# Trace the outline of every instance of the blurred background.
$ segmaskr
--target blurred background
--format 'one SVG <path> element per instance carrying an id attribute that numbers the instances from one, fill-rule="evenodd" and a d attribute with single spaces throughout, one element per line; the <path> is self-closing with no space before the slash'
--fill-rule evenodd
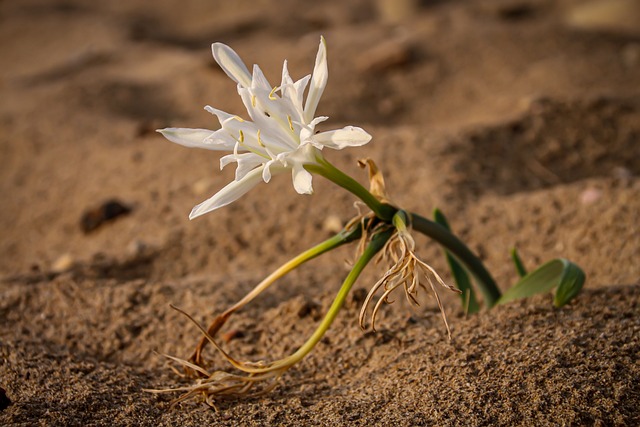
<path id="1" fill-rule="evenodd" d="M 175 146 L 153 131 L 171 126 L 217 129 L 217 121 L 202 109 L 207 105 L 245 116 L 233 82 L 224 75 L 211 58 L 210 43 L 220 41 L 232 46 L 250 67 L 257 62 L 274 85 L 280 80 L 282 62 L 287 58 L 292 76 L 298 79 L 312 70 L 320 34 L 327 37 L 330 77 L 317 114 L 330 116 L 325 128 L 359 125 L 375 136 L 370 144 L 360 149 L 326 153 L 329 159 L 364 182 L 366 176 L 356 168 L 355 159 L 372 156 L 384 172 L 395 202 L 426 214 L 436 205 L 445 210 L 489 261 L 501 266 L 508 246 L 525 243 L 536 260 L 568 248 L 597 246 L 599 240 L 579 243 L 585 232 L 581 226 L 572 238 L 534 229 L 517 233 L 526 221 L 553 223 L 544 201 L 539 214 L 507 203 L 507 197 L 553 187 L 601 203 L 625 196 L 612 194 L 614 184 L 584 184 L 577 189 L 565 186 L 597 177 L 632 180 L 638 172 L 638 94 L 640 87 L 640 35 L 639 2 L 630 0 L 368 1 L 162 1 L 93 2 L 66 0 L 0 1 L 0 190 L 4 198 L 0 218 L 0 273 L 8 275 L 66 271 L 79 263 L 132 263 L 132 274 L 166 278 L 197 274 L 241 274 L 248 266 L 262 272 L 317 241 L 355 214 L 351 196 L 316 177 L 316 196 L 296 196 L 287 177 L 280 176 L 229 207 L 191 222 L 186 219 L 191 207 L 213 194 L 233 177 L 233 169 L 218 171 L 218 154 Z M 594 212 L 572 213 L 577 225 L 591 220 Z M 612 222 L 602 226 L 602 237 L 611 232 Z M 568 197 L 544 194 L 540 200 Z M 612 271 L 602 280 L 617 280 Z"/>

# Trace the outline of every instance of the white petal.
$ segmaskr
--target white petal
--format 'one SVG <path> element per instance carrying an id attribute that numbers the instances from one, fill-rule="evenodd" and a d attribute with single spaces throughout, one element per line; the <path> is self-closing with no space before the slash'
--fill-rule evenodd
<path id="1" fill-rule="evenodd" d="M 292 116 L 298 114 L 288 99 L 283 98 L 269 99 L 270 90 L 260 89 L 249 89 L 239 88 L 239 92 L 252 120 L 254 121 L 255 129 L 260 129 L 263 143 L 268 146 L 272 145 L 276 151 L 295 149 L 298 145 L 297 133 L 299 132 L 299 127 Z M 258 151 L 263 152 L 258 143 L 258 147 L 252 147 Z"/>
<path id="2" fill-rule="evenodd" d="M 235 141 L 241 141 L 244 147 L 249 147 L 252 151 L 263 152 L 257 138 L 258 132 L 258 128 L 255 123 L 243 119 L 238 116 L 233 115 L 206 105 L 205 109 L 212 114 L 216 115 L 222 126 L 222 132 L 226 132 L 229 136 L 227 137 Z M 246 90 L 240 87 L 239 92 Z"/>
<path id="3" fill-rule="evenodd" d="M 290 76 L 288 69 L 288 63 L 286 59 L 283 64 L 282 76 L 281 81 L 281 92 L 283 97 L 286 96 L 286 91 L 288 87 L 289 86 L 294 84 L 293 80 Z"/>
<path id="4" fill-rule="evenodd" d="M 312 181 L 312 174 L 305 169 L 301 163 L 296 163 L 293 165 L 292 172 L 293 184 L 296 191 L 300 194 L 313 194 Z"/>
<path id="5" fill-rule="evenodd" d="M 369 142 L 373 138 L 368 133 L 359 127 L 348 126 L 342 129 L 324 132 L 312 136 L 313 141 L 327 147 L 335 149 L 341 149 L 348 147 L 362 146 Z"/>
<path id="6" fill-rule="evenodd" d="M 288 99 L 293 106 L 297 114 L 294 115 L 293 120 L 302 121 L 304 112 L 303 101 L 303 97 L 304 91 L 312 75 L 308 75 L 296 82 L 294 82 L 289 74 L 287 66 L 287 62 L 285 59 L 282 74 L 282 80 L 280 90 L 283 98 Z"/>
<path id="7" fill-rule="evenodd" d="M 262 175 L 262 167 L 259 167 L 246 174 L 242 180 L 235 180 L 228 184 L 212 197 L 198 205 L 194 207 L 189 216 L 190 219 L 192 219 L 234 202 L 245 194 L 261 181 Z"/>
<path id="8" fill-rule="evenodd" d="M 271 91 L 272 87 L 266 78 L 264 74 L 257 64 L 254 64 L 252 82 L 250 87 L 254 89 L 258 88 L 261 89 Z"/>
<path id="9" fill-rule="evenodd" d="M 232 79 L 245 87 L 251 87 L 251 75 L 243 62 L 234 50 L 227 46 L 221 43 L 212 43 L 212 52 L 215 60 L 227 75 Z"/>
<path id="10" fill-rule="evenodd" d="M 237 155 L 235 154 L 230 154 L 224 156 L 220 158 L 220 169 L 222 170 L 226 166 L 231 163 L 237 162 Z"/>
<path id="11" fill-rule="evenodd" d="M 188 147 L 202 148 L 212 150 L 232 150 L 234 146 L 234 141 L 218 131 L 213 131 L 205 129 L 173 128 L 166 128 L 158 130 L 163 136 L 172 142 Z"/>
<path id="12" fill-rule="evenodd" d="M 258 154 L 250 153 L 244 153 L 237 156 L 238 166 L 236 170 L 235 179 L 239 180 L 243 178 L 252 170 L 258 166 L 264 164 L 266 159 Z"/>
<path id="13" fill-rule="evenodd" d="M 315 128 L 316 125 L 325 121 L 329 119 L 329 117 L 325 116 L 320 116 L 316 117 L 310 122 L 308 126 L 312 129 L 316 129 Z"/>
<path id="14" fill-rule="evenodd" d="M 236 117 L 233 115 L 207 105 L 203 108 L 211 114 L 215 115 L 218 119 L 221 126 L 226 121 L 230 118 Z"/>
<path id="15" fill-rule="evenodd" d="M 235 180 L 240 180 L 256 167 L 266 162 L 266 159 L 258 154 L 252 153 L 243 153 L 241 154 L 232 154 L 224 156 L 220 159 L 220 167 L 221 169 L 230 163 L 237 162 L 237 167 L 235 175 Z"/>
<path id="16" fill-rule="evenodd" d="M 270 168 L 274 160 L 270 160 L 265 164 L 263 169 L 262 178 L 265 183 L 269 183 L 269 180 L 270 182 L 272 176 Z"/>
<path id="17" fill-rule="evenodd" d="M 326 48 L 326 42 L 323 36 L 321 39 L 309 90 L 304 109 L 304 118 L 307 123 L 313 119 L 318 104 L 327 83 L 328 77 L 327 55 Z"/>
<path id="18" fill-rule="evenodd" d="M 265 138 L 269 139 L 268 135 L 277 135 L 281 133 L 276 122 L 266 115 L 263 106 L 264 103 L 261 99 L 259 102 L 257 93 L 260 94 L 269 93 L 266 90 L 239 88 L 238 91 L 250 117 L 253 121 L 257 129 L 261 130 L 263 141 Z M 289 147 L 289 144 L 282 142 L 282 147 Z"/>
<path id="19" fill-rule="evenodd" d="M 294 102 L 296 106 L 300 106 L 301 112 L 303 109 L 303 95 L 306 88 L 311 78 L 311 75 L 307 75 L 294 83 L 294 87 L 296 91 L 296 95 L 297 97 Z"/>

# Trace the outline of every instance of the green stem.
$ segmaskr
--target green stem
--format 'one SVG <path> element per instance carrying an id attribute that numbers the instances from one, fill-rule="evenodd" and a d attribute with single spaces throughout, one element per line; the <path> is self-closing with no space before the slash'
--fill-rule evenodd
<path id="1" fill-rule="evenodd" d="M 501 295 L 500 291 L 491 275 L 484 266 L 482 262 L 476 257 L 466 245 L 444 227 L 417 214 L 411 212 L 412 225 L 414 229 L 431 238 L 443 246 L 447 251 L 455 256 L 457 260 L 463 264 L 475 278 L 484 297 L 486 306 L 489 308 L 496 304 Z"/>
<path id="2" fill-rule="evenodd" d="M 233 313 L 245 306 L 279 279 L 301 265 L 321 255 L 342 245 L 357 239 L 362 235 L 362 226 L 358 225 L 349 230 L 343 230 L 334 236 L 315 246 L 303 252 L 279 267 L 263 280 L 253 289 L 240 300 L 226 310 L 221 315 L 217 316 L 209 326 L 206 333 L 213 338 L 224 325 Z M 202 365 L 201 355 L 203 351 L 208 344 L 209 340 L 205 333 L 195 350 L 190 360 L 195 361 L 198 365 Z"/>
<path id="3" fill-rule="evenodd" d="M 315 246 L 305 251 L 288 261 L 268 276 L 243 298 L 227 310 L 227 312 L 234 311 L 245 305 L 277 280 L 304 263 L 313 259 L 346 243 L 352 242 L 362 235 L 362 227 L 359 225 L 350 230 L 343 230 L 334 236 Z"/>
<path id="4" fill-rule="evenodd" d="M 224 354 L 233 366 L 249 374 L 256 375 L 273 373 L 278 371 L 283 372 L 301 360 L 312 351 L 312 350 L 322 338 L 333 322 L 344 303 L 349 292 L 359 276 L 366 266 L 373 258 L 384 246 L 394 232 L 394 228 L 391 227 L 374 235 L 366 248 L 345 279 L 337 295 L 324 318 L 309 339 L 291 355 L 271 363 L 266 366 L 260 366 L 250 365 L 238 362 L 231 358 L 213 342 L 217 349 Z"/>
<path id="5" fill-rule="evenodd" d="M 372 194 L 358 182 L 334 166 L 323 158 L 319 158 L 317 164 L 309 164 L 305 165 L 305 169 L 312 173 L 315 173 L 326 178 L 357 196 L 374 212 L 377 217 L 386 222 L 390 222 L 397 209 L 390 205 L 381 202 Z"/>
<path id="6" fill-rule="evenodd" d="M 308 340 L 293 354 L 272 367 L 276 368 L 291 365 L 303 359 L 315 346 L 322 338 L 333 322 L 345 301 L 348 294 L 359 276 L 366 266 L 371 260 L 384 246 L 393 233 L 394 229 L 390 228 L 373 236 L 369 244 L 344 281 L 337 295 L 327 313 L 321 323 Z"/>

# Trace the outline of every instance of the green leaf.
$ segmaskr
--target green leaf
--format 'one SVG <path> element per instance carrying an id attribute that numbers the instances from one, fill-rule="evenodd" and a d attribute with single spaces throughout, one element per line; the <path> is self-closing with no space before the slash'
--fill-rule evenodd
<path id="1" fill-rule="evenodd" d="M 565 259 L 559 258 L 546 263 L 524 277 L 502 295 L 496 304 L 503 304 L 514 300 L 528 297 L 549 291 L 555 287 L 557 287 L 554 303 L 555 307 L 560 307 L 566 304 L 580 292 L 586 279 L 585 275 L 581 268 L 575 264 Z"/>
<path id="2" fill-rule="evenodd" d="M 462 291 L 461 296 L 462 305 L 466 312 L 471 314 L 476 313 L 480 310 L 480 306 L 476 298 L 469 276 L 464 268 L 449 252 L 445 250 L 445 256 L 453 277 L 456 283 L 457 288 Z M 447 231 L 451 231 L 447 220 L 443 213 L 438 209 L 434 209 L 434 218 L 435 222 L 444 227 Z"/>
<path id="3" fill-rule="evenodd" d="M 527 275 L 527 271 L 520 257 L 516 248 L 514 247 L 511 251 L 511 257 L 515 265 L 517 272 L 518 273 L 520 277 L 524 277 Z"/>
<path id="4" fill-rule="evenodd" d="M 579 294 L 586 280 L 586 276 L 583 270 L 577 265 L 566 260 L 563 261 L 566 261 L 566 265 L 563 271 L 563 275 L 558 286 L 554 300 L 554 305 L 557 307 L 562 307 Z"/>

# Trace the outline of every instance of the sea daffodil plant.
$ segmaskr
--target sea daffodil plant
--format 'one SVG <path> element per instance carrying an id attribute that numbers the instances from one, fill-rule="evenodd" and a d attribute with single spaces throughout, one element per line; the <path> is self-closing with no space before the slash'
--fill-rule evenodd
<path id="1" fill-rule="evenodd" d="M 212 45 L 213 56 L 221 68 L 237 85 L 237 90 L 247 110 L 247 119 L 208 106 L 204 108 L 217 117 L 220 126 L 218 130 L 175 128 L 158 130 L 171 141 L 185 146 L 232 152 L 219 160 L 221 168 L 233 162 L 237 163 L 235 179 L 211 197 L 194 208 L 189 217 L 194 218 L 234 202 L 263 180 L 267 184 L 275 174 L 291 170 L 294 189 L 301 194 L 311 194 L 314 174 L 328 179 L 358 197 L 370 210 L 355 217 L 335 236 L 298 255 L 274 271 L 242 299 L 215 318 L 208 328 L 204 328 L 183 311 L 200 329 L 202 337 L 189 360 L 166 356 L 180 364 L 195 378 L 194 383 L 185 387 L 148 391 L 159 392 L 184 392 L 174 403 L 196 396 L 214 407 L 217 399 L 249 393 L 260 384 L 262 392 L 275 384 L 281 375 L 307 355 L 321 339 L 339 312 L 351 288 L 367 264 L 374 259 L 388 264 L 388 270 L 372 287 L 363 304 L 359 321 L 363 330 L 368 327 L 366 318 L 371 306 L 371 328 L 375 331 L 375 318 L 382 304 L 390 302 L 389 296 L 398 288 L 403 289 L 409 303 L 418 305 L 417 292 L 430 289 L 437 301 L 448 333 L 449 329 L 437 288 L 459 293 L 466 311 L 472 313 L 481 309 L 471 278 L 482 294 L 486 308 L 557 288 L 554 304 L 559 308 L 578 294 L 585 280 L 584 274 L 578 266 L 565 259 L 552 260 L 528 274 L 515 250 L 511 253 L 522 280 L 503 294 L 479 258 L 452 233 L 443 214 L 436 209 L 434 221 L 390 203 L 382 175 L 370 158 L 359 163 L 369 170 L 370 190 L 330 163 L 323 155 L 323 148 L 339 149 L 366 145 L 372 136 L 359 127 L 349 126 L 335 130 L 316 133 L 315 127 L 329 118 L 324 116 L 315 117 L 316 110 L 328 80 L 327 50 L 325 39 L 321 38 L 312 74 L 294 82 L 284 61 L 280 86 L 271 86 L 260 68 L 255 64 L 251 73 L 235 51 L 220 42 Z M 340 246 L 358 240 L 358 256 L 331 306 L 315 331 L 292 355 L 269 363 L 242 362 L 229 355 L 217 344 L 216 335 L 232 314 L 243 307 L 283 276 L 308 261 Z M 449 286 L 433 268 L 418 256 L 412 232 L 424 234 L 442 246 L 457 287 Z M 210 371 L 202 352 L 209 343 L 235 368 L 236 372 Z"/>

